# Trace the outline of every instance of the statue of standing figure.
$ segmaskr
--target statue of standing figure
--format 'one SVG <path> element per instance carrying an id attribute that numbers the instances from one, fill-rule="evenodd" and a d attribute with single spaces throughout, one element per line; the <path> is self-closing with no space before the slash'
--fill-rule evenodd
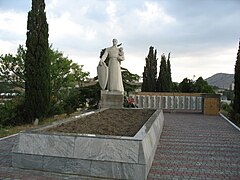
<path id="1" fill-rule="evenodd" d="M 117 39 L 113 39 L 113 46 L 106 48 L 104 53 L 100 60 L 97 70 L 98 70 L 98 76 L 100 85 L 102 89 L 105 89 L 106 88 L 106 84 L 108 84 L 108 85 L 107 89 L 110 91 L 117 91 L 124 92 L 123 84 L 122 80 L 121 67 L 120 68 L 121 61 L 125 60 L 124 55 L 123 49 L 121 46 L 119 49 L 117 45 L 118 43 Z M 108 67 L 106 65 L 105 61 L 107 58 L 108 57 L 109 58 Z"/>

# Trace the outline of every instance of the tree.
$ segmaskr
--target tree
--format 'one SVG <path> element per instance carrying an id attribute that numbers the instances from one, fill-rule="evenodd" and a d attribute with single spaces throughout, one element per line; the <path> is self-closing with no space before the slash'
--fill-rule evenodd
<path id="1" fill-rule="evenodd" d="M 72 65 L 70 66 L 72 70 L 71 72 L 73 75 L 75 83 L 76 81 L 78 85 L 78 87 L 82 87 L 87 80 L 90 73 L 88 72 L 83 71 L 83 65 L 79 65 L 76 63 L 72 63 Z"/>
<path id="2" fill-rule="evenodd" d="M 200 76 L 196 81 L 193 86 L 193 91 L 199 93 L 215 93 L 212 87 L 208 85 L 207 81 L 203 80 L 202 76 L 201 78 Z"/>
<path id="3" fill-rule="evenodd" d="M 168 55 L 167 64 L 166 62 L 167 72 L 167 83 L 166 87 L 167 85 L 166 89 L 170 92 L 172 91 L 172 85 L 173 87 L 172 83 L 171 70 L 170 56 L 170 52 Z"/>
<path id="4" fill-rule="evenodd" d="M 206 81 L 202 79 L 204 78 L 200 77 L 194 82 L 193 80 L 186 78 L 182 79 L 184 80 L 179 84 L 179 90 L 180 92 L 193 93 L 215 93 L 213 88 L 212 87 L 208 85 L 207 81 Z"/>
<path id="5" fill-rule="evenodd" d="M 64 56 L 63 52 L 53 49 L 52 44 L 49 48 L 49 56 L 51 64 L 50 66 L 51 92 L 51 100 L 56 102 L 64 99 L 69 88 L 74 88 L 77 83 L 80 88 L 83 84 L 87 79 L 90 73 L 83 71 L 83 65 L 79 65 L 75 63 L 69 58 Z M 24 72 L 25 70 L 24 65 L 26 57 L 24 54 L 26 54 L 26 49 L 21 44 L 17 51 L 16 55 L 9 54 L 0 57 L 0 64 L 1 62 L 0 70 L 0 77 L 4 83 L 10 84 L 12 88 L 17 89 L 25 90 L 25 76 Z"/>
<path id="6" fill-rule="evenodd" d="M 9 85 L 5 82 L 0 81 L 0 94 L 3 93 L 5 93 L 10 90 Z"/>
<path id="7" fill-rule="evenodd" d="M 32 0 L 32 7 L 31 12 L 30 10 L 28 14 L 27 29 L 27 37 L 26 44 L 27 50 L 26 54 L 25 71 L 25 106 L 27 113 L 26 117 L 30 123 L 32 121 L 36 118 L 42 118 L 47 116 L 49 110 L 50 100 L 50 61 L 48 51 L 49 46 L 48 41 L 48 26 L 45 9 L 45 4 L 44 0 Z"/>
<path id="8" fill-rule="evenodd" d="M 97 109 L 98 107 L 98 103 L 100 99 L 100 94 L 101 88 L 98 82 L 89 86 L 80 87 L 72 90 L 70 94 L 65 101 L 65 107 L 64 107 L 67 111 L 68 112 L 72 113 L 72 112 L 76 111 L 76 109 L 80 107 L 81 108 Z"/>
<path id="9" fill-rule="evenodd" d="M 166 92 L 170 91 L 169 84 L 168 86 L 169 77 L 167 68 L 167 64 L 165 54 L 162 54 L 161 57 L 160 68 L 159 75 L 157 81 L 157 91 L 160 92 Z"/>
<path id="10" fill-rule="evenodd" d="M 49 51 L 51 63 L 50 69 L 51 79 L 51 93 L 52 101 L 58 102 L 58 101 L 63 99 L 69 92 L 69 88 L 70 89 L 74 88 L 77 84 L 80 88 L 87 79 L 89 75 L 89 72 L 84 72 L 82 68 L 83 68 L 83 65 L 79 65 L 75 63 L 67 57 L 64 57 L 63 53 L 50 47 Z"/>
<path id="11" fill-rule="evenodd" d="M 146 64 L 144 68 L 143 77 L 143 81 L 141 89 L 144 92 L 155 92 L 156 90 L 157 71 L 157 51 L 153 49 L 155 48 L 151 46 L 149 49 L 149 51 L 148 56 L 144 59 L 146 60 Z"/>
<path id="12" fill-rule="evenodd" d="M 179 92 L 179 86 L 177 82 L 172 82 L 172 92 Z"/>
<path id="13" fill-rule="evenodd" d="M 82 85 L 86 82 L 90 72 L 83 72 L 83 65 L 79 65 L 75 63 L 67 57 L 65 57 L 61 51 L 55 50 L 50 45 L 49 50 L 49 55 L 51 63 L 50 69 L 51 75 L 51 105 L 49 115 L 53 115 L 63 113 L 67 111 L 68 112 L 76 109 L 76 105 L 71 101 L 76 93 L 75 89 L 76 85 Z M 19 91 L 24 93 L 25 89 L 24 85 L 25 81 L 25 76 L 24 72 L 25 70 L 24 65 L 26 57 L 16 58 L 20 56 L 19 48 L 16 55 L 7 54 L 9 55 L 2 56 L 1 60 L 5 63 L 1 63 L 0 70 L 1 68 L 5 70 L 5 73 L 0 73 L 0 78 L 2 82 L 0 84 L 0 91 L 9 91 L 13 92 L 12 89 L 16 90 L 20 88 L 21 91 Z M 7 118 L 4 116 L 0 116 L 6 119 L 6 123 L 15 124 L 23 123 L 25 119 L 23 112 L 24 112 L 24 108 L 21 105 L 23 97 L 21 96 L 22 100 L 18 96 L 18 100 L 14 100 L 12 108 L 8 109 L 18 108 L 14 110 L 16 117 L 14 117 L 7 111 L 3 114 L 8 114 L 12 117 Z M 83 92 L 81 92 L 80 102 L 77 104 L 83 104 L 87 101 L 83 99 L 86 96 L 91 95 L 90 99 L 96 97 L 89 93 L 93 91 L 90 89 L 85 91 L 86 87 Z M 26 54 L 26 48 L 20 45 L 21 54 Z M 21 79 L 20 83 L 12 83 L 8 79 L 14 80 L 17 79 Z M 11 71 L 17 68 L 19 68 L 17 75 Z M 89 94 L 82 96 L 86 92 Z M 2 86 L 7 88 L 1 88 Z M 96 96 L 98 95 L 96 92 Z M 18 65 L 21 64 L 21 66 Z"/>
<path id="14" fill-rule="evenodd" d="M 140 76 L 136 74 L 132 74 L 128 69 L 122 67 L 121 69 L 122 71 L 122 77 L 123 81 L 124 89 L 127 93 L 132 92 L 134 92 L 137 88 L 141 87 L 137 84 L 135 83 L 138 82 L 140 78 Z"/>
<path id="15" fill-rule="evenodd" d="M 189 93 L 193 92 L 193 81 L 187 78 L 182 79 L 184 80 L 179 84 L 179 90 L 180 92 Z"/>
<path id="16" fill-rule="evenodd" d="M 228 101 L 229 100 L 232 102 L 234 99 L 234 91 L 232 90 L 225 90 L 222 92 L 224 97 L 225 96 L 226 96 Z"/>
<path id="17" fill-rule="evenodd" d="M 233 109 L 236 123 L 238 120 L 240 125 L 240 40 L 239 42 L 239 47 L 237 55 L 237 61 L 236 59 L 235 69 L 234 80 L 235 84 L 234 87 L 234 96 Z"/>
<path id="18" fill-rule="evenodd" d="M 161 57 L 160 68 L 159 75 L 157 81 L 157 86 L 156 88 L 158 92 L 171 92 L 172 90 L 173 82 L 172 84 L 171 71 L 170 56 L 170 52 L 168 55 L 168 59 L 166 61 L 166 57 L 164 53 Z"/>
<path id="19" fill-rule="evenodd" d="M 1 55 L 0 58 L 0 76 L 2 80 L 3 81 L 21 89 L 24 89 L 25 87 L 25 83 L 24 85 L 25 80 L 24 69 L 24 62 L 26 58 L 26 49 L 24 49 L 23 45 L 19 45 L 16 56 L 14 56 L 11 54 Z"/>

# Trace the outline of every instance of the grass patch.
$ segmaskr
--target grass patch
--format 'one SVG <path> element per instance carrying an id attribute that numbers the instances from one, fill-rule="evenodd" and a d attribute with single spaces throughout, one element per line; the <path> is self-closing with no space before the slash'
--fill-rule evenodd
<path id="1" fill-rule="evenodd" d="M 21 131 L 27 130 L 30 129 L 38 127 L 33 125 L 34 124 L 26 124 L 24 125 L 14 126 L 10 126 L 2 127 L 0 124 L 0 138 L 1 138 L 18 133 Z M 77 113 L 74 113 L 70 115 L 63 114 L 54 116 L 54 117 L 47 118 L 39 122 L 39 126 L 42 125 L 44 125 L 51 124 L 51 123 L 65 118 L 76 115 L 77 114 L 79 114 L 79 112 L 75 112 Z"/>
<path id="2" fill-rule="evenodd" d="M 12 127 L 11 126 L 3 127 L 0 128 L 0 138 L 2 138 L 10 135 L 15 134 L 21 131 L 33 128 L 35 126 L 31 125 L 27 124 L 27 125 L 16 126 Z"/>

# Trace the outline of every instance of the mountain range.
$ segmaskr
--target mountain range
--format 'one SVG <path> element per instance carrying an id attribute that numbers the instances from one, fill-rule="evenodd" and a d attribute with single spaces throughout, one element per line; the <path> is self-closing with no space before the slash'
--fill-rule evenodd
<path id="1" fill-rule="evenodd" d="M 232 84 L 234 81 L 234 74 L 220 73 L 218 73 L 204 80 L 207 81 L 209 85 L 219 87 L 217 88 L 225 89 L 229 89 Z"/>

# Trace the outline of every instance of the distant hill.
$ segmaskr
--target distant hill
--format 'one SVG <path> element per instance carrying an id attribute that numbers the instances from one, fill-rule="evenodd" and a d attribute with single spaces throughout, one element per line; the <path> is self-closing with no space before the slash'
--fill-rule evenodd
<path id="1" fill-rule="evenodd" d="M 225 89 L 229 89 L 229 88 L 232 83 L 233 81 L 234 83 L 234 74 L 218 73 L 216 74 L 215 74 L 212 76 L 206 79 L 205 79 L 208 83 L 209 85 L 213 86 L 217 86 L 218 88 Z"/>

